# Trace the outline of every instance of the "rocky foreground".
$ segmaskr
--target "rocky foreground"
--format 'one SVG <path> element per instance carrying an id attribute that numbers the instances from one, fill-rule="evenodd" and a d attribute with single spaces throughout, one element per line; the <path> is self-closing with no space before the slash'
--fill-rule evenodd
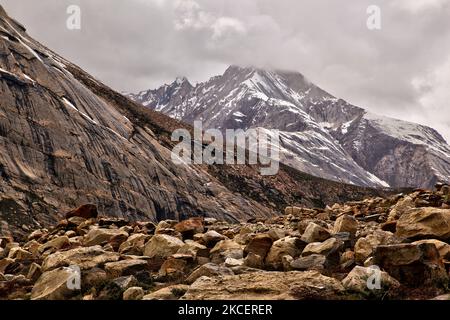
<path id="1" fill-rule="evenodd" d="M 162 221 L 157 225 L 150 222 L 130 222 L 98 216 L 95 206 L 87 205 L 66 214 L 67 218 L 52 228 L 36 230 L 22 241 L 11 237 L 0 237 L 0 299 L 122 299 L 126 300 L 183 299 L 450 299 L 449 282 L 450 250 L 450 186 L 438 185 L 435 191 L 418 190 L 408 195 L 401 194 L 387 198 L 372 198 L 362 201 L 334 205 L 323 210 L 294 207 L 287 207 L 284 215 L 264 220 L 256 220 L 238 224 L 231 224 L 211 218 L 193 218 L 181 222 L 169 220 Z"/>

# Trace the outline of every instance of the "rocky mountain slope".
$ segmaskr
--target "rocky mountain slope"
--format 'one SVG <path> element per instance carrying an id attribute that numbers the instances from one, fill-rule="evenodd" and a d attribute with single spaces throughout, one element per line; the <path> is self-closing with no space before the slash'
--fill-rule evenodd
<path id="1" fill-rule="evenodd" d="M 173 129 L 190 127 L 163 114 L 147 109 L 112 90 L 79 68 L 28 36 L 24 27 L 13 19 L 0 7 L 0 234 L 21 232 L 55 223 L 69 209 L 87 203 L 95 204 L 101 214 L 136 220 L 184 219 L 190 216 L 208 216 L 232 221 L 273 215 L 286 204 L 301 204 L 313 206 L 324 206 L 328 203 L 360 198 L 365 195 L 382 194 L 377 191 L 334 183 L 308 176 L 288 168 L 275 177 L 260 177 L 258 168 L 247 166 L 243 167 L 225 166 L 215 167 L 174 165 L 169 154 L 173 145 L 169 138 Z"/>
<path id="2" fill-rule="evenodd" d="M 151 90 L 129 95 L 132 99 L 152 109 L 163 112 L 176 119 L 191 123 L 195 120 L 203 120 L 204 128 L 235 129 L 244 129 L 260 127 L 268 129 L 279 129 L 282 142 L 281 151 L 282 162 L 299 170 L 319 177 L 358 185 L 376 187 L 431 187 L 438 181 L 450 181 L 450 147 L 442 137 L 433 129 L 416 124 L 375 115 L 335 97 L 311 83 L 301 73 L 289 72 L 275 72 L 257 69 L 232 66 L 226 70 L 224 74 L 193 86 L 185 78 L 181 78 L 156 90 Z"/>
<path id="3" fill-rule="evenodd" d="M 410 194 L 400 194 L 384 198 L 379 197 L 333 205 L 321 210 L 301 207 L 286 207 L 284 215 L 266 219 L 257 219 L 236 224 L 211 218 L 192 218 L 183 221 L 165 220 L 155 224 L 151 222 L 131 222 L 92 215 L 93 211 L 80 208 L 51 228 L 35 230 L 23 240 L 0 236 L 0 299 L 54 300 L 58 299 L 111 300 L 204 300 L 269 299 L 273 300 L 374 299 L 450 299 L 449 283 L 450 261 L 450 185 L 439 185 L 435 191 L 417 190 Z"/>

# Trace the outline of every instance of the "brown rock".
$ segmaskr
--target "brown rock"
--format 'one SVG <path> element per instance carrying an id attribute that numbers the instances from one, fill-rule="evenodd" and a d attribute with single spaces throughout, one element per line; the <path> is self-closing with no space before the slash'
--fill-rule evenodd
<path id="1" fill-rule="evenodd" d="M 43 273 L 32 289 L 31 296 L 31 300 L 64 300 L 73 296 L 79 292 L 75 289 L 69 289 L 68 283 L 74 279 L 79 276 L 76 271 L 70 268 L 60 268 Z"/>
<path id="2" fill-rule="evenodd" d="M 41 266 L 36 263 L 32 263 L 28 272 L 27 278 L 31 280 L 33 282 L 37 281 L 39 277 L 42 275 Z"/>
<path id="3" fill-rule="evenodd" d="M 85 204 L 87 205 L 83 205 L 76 209 L 68 212 L 65 214 L 65 218 L 68 219 L 72 217 L 80 217 L 86 219 L 97 218 L 98 214 L 97 208 L 95 205 L 91 204 Z"/>
<path id="4" fill-rule="evenodd" d="M 190 218 L 190 219 L 182 221 L 176 224 L 174 227 L 175 230 L 181 233 L 184 239 L 192 239 L 194 235 L 195 234 L 204 232 L 203 219 L 201 218 Z"/>
<path id="5" fill-rule="evenodd" d="M 51 248 L 56 250 L 64 248 L 69 246 L 70 245 L 70 241 L 68 237 L 66 236 L 61 236 L 53 239 L 40 246 L 38 249 L 39 252 L 42 253 L 48 249 L 50 249 Z"/>
<path id="6" fill-rule="evenodd" d="M 396 235 L 400 237 L 411 239 L 419 239 L 430 238 L 442 240 L 450 240 L 450 209 L 440 209 L 428 207 L 426 208 L 421 208 L 413 209 L 402 215 L 398 221 Z"/>
<path id="7" fill-rule="evenodd" d="M 202 241 L 200 242 L 210 248 L 214 247 L 218 242 L 224 240 L 228 239 L 227 237 L 221 234 L 214 230 L 210 230 L 205 233 L 199 236 L 199 240 Z"/>
<path id="8" fill-rule="evenodd" d="M 353 216 L 347 215 L 343 215 L 339 217 L 338 217 L 334 225 L 333 233 L 348 232 L 352 235 L 354 236 L 356 234 L 358 227 L 358 222 Z"/>
<path id="9" fill-rule="evenodd" d="M 435 245 L 438 250 L 441 257 L 447 260 L 450 260 L 450 245 L 442 241 L 437 240 L 433 239 L 429 239 L 425 240 L 422 240 L 413 242 L 412 244 L 418 245 L 424 243 L 430 243 Z"/>
<path id="10" fill-rule="evenodd" d="M 37 230 L 33 231 L 28 237 L 29 242 L 30 241 L 33 240 L 37 240 L 43 236 L 44 234 L 43 230 Z"/>
<path id="11" fill-rule="evenodd" d="M 186 254 L 190 255 L 195 259 L 199 257 L 209 257 L 209 254 L 210 250 L 205 246 L 192 240 L 186 240 L 184 244 L 177 252 L 177 254 Z"/>
<path id="12" fill-rule="evenodd" d="M 105 271 L 113 278 L 132 275 L 140 271 L 148 269 L 148 265 L 147 261 L 143 260 L 135 259 L 131 259 L 127 260 L 123 260 L 115 262 L 110 262 L 105 264 Z"/>
<path id="13" fill-rule="evenodd" d="M 300 257 L 294 260 L 290 263 L 290 267 L 295 270 L 305 271 L 308 270 L 316 270 L 320 272 L 322 271 L 326 268 L 326 264 L 327 258 L 323 255 L 315 254 L 314 254 L 304 257 Z"/>
<path id="14" fill-rule="evenodd" d="M 448 276 L 445 270 L 438 251 L 435 245 L 430 243 L 423 243 L 418 245 L 412 244 L 380 245 L 376 249 L 374 255 L 374 263 L 387 272 L 403 284 L 412 287 L 420 287 L 428 285 L 435 285 L 444 283 L 448 280 Z"/>
<path id="15" fill-rule="evenodd" d="M 139 287 L 129 287 L 123 294 L 123 300 L 127 301 L 134 300 L 142 300 L 145 294 L 143 288 Z"/>
<path id="16" fill-rule="evenodd" d="M 124 241 L 128 238 L 128 233 L 119 229 L 111 229 L 97 228 L 93 228 L 84 236 L 84 246 L 91 246 L 100 245 L 106 243 L 110 241 L 114 238 L 119 237 Z"/>
<path id="17" fill-rule="evenodd" d="M 183 276 L 184 275 L 184 271 L 188 263 L 187 264 L 187 259 L 178 258 L 174 257 L 169 257 L 169 258 L 165 260 L 161 267 L 159 271 L 159 275 L 163 277 L 167 277 L 168 276 L 174 278 L 179 278 Z"/>
<path id="18" fill-rule="evenodd" d="M 250 267 L 250 268 L 263 269 L 264 267 L 264 259 L 260 256 L 252 252 L 249 252 L 245 258 L 244 261 L 244 265 Z"/>
<path id="19" fill-rule="evenodd" d="M 338 280 L 324 276 L 315 271 L 299 272 L 293 272 L 259 272 L 245 273 L 240 275 L 216 277 L 212 278 L 202 277 L 193 283 L 182 299 L 187 300 L 262 300 L 260 299 L 273 300 L 312 299 L 316 298 L 329 299 L 335 298 L 345 290 Z"/>
<path id="20" fill-rule="evenodd" d="M 321 242 L 326 240 L 327 239 L 331 236 L 330 232 L 326 229 L 313 222 L 310 222 L 306 228 L 301 238 L 301 240 L 307 243 L 317 242 Z"/>
<path id="21" fill-rule="evenodd" d="M 228 258 L 243 259 L 243 247 L 237 243 L 232 240 L 222 240 L 215 245 L 210 252 L 210 257 L 212 262 L 218 264 L 223 263 Z"/>
<path id="22" fill-rule="evenodd" d="M 90 269 L 84 270 L 82 272 L 82 283 L 83 287 L 89 288 L 91 287 L 95 287 L 102 284 L 107 282 L 108 278 L 108 275 L 105 270 L 102 269 L 97 267 L 95 267 Z"/>
<path id="23" fill-rule="evenodd" d="M 197 280 L 199 278 L 203 276 L 210 277 L 229 275 L 233 275 L 234 274 L 232 270 L 227 267 L 217 265 L 213 263 L 207 263 L 195 269 L 189 276 L 186 280 L 186 283 L 191 284 Z"/>
<path id="24" fill-rule="evenodd" d="M 302 252 L 302 256 L 307 256 L 313 254 L 319 254 L 323 255 L 328 256 L 332 254 L 337 253 L 339 254 L 339 250 L 342 248 L 343 244 L 342 242 L 335 238 L 331 238 L 323 242 L 319 242 L 311 243 L 306 246 Z"/>
<path id="25" fill-rule="evenodd" d="M 145 244 L 144 251 L 144 255 L 151 258 L 150 265 L 151 269 L 155 271 L 159 270 L 163 263 L 165 259 L 174 254 L 182 247 L 184 246 L 184 242 L 177 238 L 168 235 L 162 234 L 156 234 Z"/>
<path id="26" fill-rule="evenodd" d="M 33 254 L 30 252 L 21 248 L 22 247 L 14 247 L 12 248 L 11 248 L 8 254 L 8 258 L 16 260 L 28 260 L 33 258 Z"/>
<path id="27" fill-rule="evenodd" d="M 155 257 L 159 257 L 166 258 L 175 253 L 184 245 L 184 242 L 177 238 L 167 235 L 161 234 L 157 234 L 152 237 L 146 244 L 144 250 L 144 255 L 151 258 Z"/>
<path id="28" fill-rule="evenodd" d="M 109 262 L 119 261 L 119 256 L 117 253 L 104 251 L 100 246 L 93 246 L 91 247 L 87 247 L 77 248 L 66 251 L 56 252 L 47 257 L 43 262 L 42 267 L 43 271 L 45 271 L 56 268 L 64 266 L 68 266 L 75 265 L 82 269 L 88 269 L 103 265 Z"/>
<path id="29" fill-rule="evenodd" d="M 405 213 L 415 207 L 414 199 L 413 198 L 409 196 L 405 196 L 404 198 L 399 200 L 394 206 L 390 212 L 387 220 L 388 222 L 397 220 Z"/>
<path id="30" fill-rule="evenodd" d="M 122 254 L 127 254 L 142 255 L 144 250 L 145 243 L 152 237 L 150 236 L 142 233 L 138 233 L 132 235 L 125 241 L 120 244 L 118 251 Z"/>
<path id="31" fill-rule="evenodd" d="M 394 244 L 400 242 L 394 236 L 391 232 L 379 230 L 375 230 L 374 232 L 370 234 L 365 237 L 359 238 L 354 247 L 355 253 L 355 261 L 361 264 L 368 258 L 372 255 L 375 249 L 379 245 L 383 245 Z"/>
<path id="32" fill-rule="evenodd" d="M 294 237 L 288 237 L 283 238 L 274 242 L 265 260 L 267 266 L 272 269 L 278 270 L 282 268 L 283 266 L 282 260 L 283 256 L 290 256 L 294 258 L 298 256 L 301 253 L 305 246 L 304 242 L 298 238 Z"/>
<path id="33" fill-rule="evenodd" d="M 178 284 L 177 285 L 173 285 L 163 288 L 151 293 L 144 296 L 142 300 L 177 300 L 182 296 L 185 294 L 189 287 L 188 285 Z"/>
<path id="34" fill-rule="evenodd" d="M 273 240 L 268 234 L 259 234 L 255 236 L 254 236 L 247 245 L 244 250 L 244 252 L 247 256 L 249 253 L 253 253 L 260 256 L 260 257 L 264 259 L 272 246 Z"/>

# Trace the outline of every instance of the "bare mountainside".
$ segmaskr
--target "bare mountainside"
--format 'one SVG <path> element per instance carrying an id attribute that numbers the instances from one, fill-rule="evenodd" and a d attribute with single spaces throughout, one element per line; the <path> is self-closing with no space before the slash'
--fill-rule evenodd
<path id="1" fill-rule="evenodd" d="M 132 99 L 148 107 L 165 113 L 176 119 L 191 123 L 196 120 L 203 120 L 203 128 L 236 129 L 245 129 L 259 127 L 280 130 L 281 142 L 280 152 L 282 163 L 304 172 L 327 179 L 364 186 L 377 187 L 414 187 L 431 188 L 437 181 L 450 181 L 450 147 L 438 132 L 429 127 L 377 115 L 355 106 L 326 92 L 306 79 L 302 74 L 296 72 L 272 71 L 231 66 L 221 75 L 193 87 L 186 78 L 176 79 L 172 84 L 130 95 Z"/>
<path id="2" fill-rule="evenodd" d="M 136 220 L 184 219 L 193 216 L 207 216 L 229 221 L 245 220 L 254 217 L 266 217 L 275 214 L 287 204 L 321 206 L 338 201 L 353 200 L 383 192 L 318 179 L 289 168 L 282 168 L 279 175 L 271 177 L 261 177 L 257 168 L 248 166 L 178 166 L 172 163 L 170 153 L 172 145 L 170 134 L 174 129 L 188 126 L 161 113 L 150 110 L 115 92 L 79 68 L 28 36 L 24 27 L 8 16 L 0 6 L 0 230 L 2 234 L 53 224 L 68 210 L 86 203 L 94 203 L 102 214 Z"/>

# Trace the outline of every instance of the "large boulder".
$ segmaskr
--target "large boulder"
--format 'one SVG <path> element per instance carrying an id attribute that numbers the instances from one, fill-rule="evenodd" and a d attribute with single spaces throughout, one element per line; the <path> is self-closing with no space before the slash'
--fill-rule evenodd
<path id="1" fill-rule="evenodd" d="M 193 259 L 192 255 L 176 254 L 165 260 L 161 267 L 159 271 L 159 276 L 166 281 L 173 279 L 179 279 L 183 277 L 186 273 L 187 267 L 192 265 Z"/>
<path id="2" fill-rule="evenodd" d="M 326 240 L 331 237 L 331 235 L 329 231 L 325 228 L 313 222 L 310 222 L 306 228 L 301 238 L 301 240 L 307 243 L 317 242 L 321 242 Z"/>
<path id="3" fill-rule="evenodd" d="M 267 234 L 258 234 L 252 238 L 247 245 L 244 250 L 244 252 L 247 256 L 249 253 L 253 253 L 258 255 L 264 259 L 269 251 L 273 243 L 273 240 L 271 236 Z"/>
<path id="4" fill-rule="evenodd" d="M 320 272 L 321 272 L 326 268 L 326 264 L 327 260 L 326 256 L 317 254 L 313 254 L 305 257 L 300 257 L 294 260 L 290 263 L 291 268 L 295 270 L 305 271 L 308 270 L 316 270 Z"/>
<path id="5" fill-rule="evenodd" d="M 189 284 L 191 284 L 197 280 L 199 278 L 203 276 L 210 277 L 218 276 L 233 275 L 233 271 L 229 268 L 224 266 L 220 266 L 212 263 L 207 263 L 195 269 L 188 277 L 185 282 Z"/>
<path id="6" fill-rule="evenodd" d="M 104 265 L 106 263 L 111 262 L 118 261 L 120 257 L 118 253 L 104 251 L 101 246 L 93 246 L 89 247 L 85 247 L 77 248 L 66 251 L 55 252 L 47 257 L 43 262 L 42 267 L 43 271 L 45 271 L 65 266 L 77 265 L 81 269 L 90 269 L 95 267 Z"/>
<path id="7" fill-rule="evenodd" d="M 125 301 L 142 300 L 145 294 L 143 288 L 139 287 L 129 287 L 123 294 L 123 300 Z"/>
<path id="8" fill-rule="evenodd" d="M 373 255 L 375 248 L 380 245 L 385 245 L 399 243 L 398 239 L 394 235 L 394 234 L 388 231 L 379 230 L 375 230 L 374 232 L 370 234 L 365 237 L 359 238 L 356 243 L 354 248 L 355 254 L 355 261 L 361 264 L 368 258 Z"/>
<path id="9" fill-rule="evenodd" d="M 128 233 L 122 230 L 118 229 L 93 228 L 84 236 L 84 246 L 90 246 L 101 245 L 101 244 L 109 242 L 111 239 L 120 237 L 122 240 L 122 242 L 126 241 L 128 237 Z"/>
<path id="10" fill-rule="evenodd" d="M 403 238 L 414 239 L 416 240 L 429 238 L 443 240 L 450 240 L 450 209 L 441 209 L 429 207 L 412 209 L 401 216 L 397 223 L 396 235 Z"/>
<path id="11" fill-rule="evenodd" d="M 143 300 L 178 300 L 179 298 L 185 294 L 189 287 L 188 285 L 178 284 L 176 285 L 172 285 L 158 290 L 148 294 L 143 297 Z"/>
<path id="12" fill-rule="evenodd" d="M 218 264 L 224 263 L 227 258 L 243 259 L 243 248 L 244 247 L 232 240 L 223 240 L 219 242 L 211 249 L 210 254 L 211 262 Z"/>
<path id="13" fill-rule="evenodd" d="M 434 244 L 438 250 L 440 255 L 443 259 L 450 260 L 450 245 L 442 241 L 437 240 L 433 239 L 428 239 L 426 240 L 421 240 L 413 242 L 413 244 L 417 244 L 428 243 Z"/>
<path id="14" fill-rule="evenodd" d="M 114 262 L 110 262 L 105 264 L 105 269 L 108 274 L 113 278 L 117 278 L 123 276 L 127 276 L 132 275 L 140 271 L 145 271 L 148 267 L 147 261 L 138 259 L 129 259 L 127 260 L 123 260 Z"/>
<path id="15" fill-rule="evenodd" d="M 67 247 L 70 246 L 70 239 L 66 236 L 60 236 L 51 240 L 40 246 L 39 246 L 38 250 L 41 254 L 42 253 L 49 249 L 59 250 Z"/>
<path id="16" fill-rule="evenodd" d="M 387 273 L 375 267 L 369 267 L 355 266 L 352 270 L 342 281 L 342 283 L 346 289 L 353 292 L 360 293 L 367 296 L 379 296 L 383 294 L 387 291 L 391 289 L 397 288 L 401 285 L 397 280 L 392 277 Z"/>
<path id="17" fill-rule="evenodd" d="M 278 270 L 282 269 L 283 265 L 283 256 L 289 256 L 294 258 L 300 255 L 305 246 L 305 242 L 296 237 L 289 236 L 278 240 L 274 242 L 265 260 L 266 265 L 271 269 Z"/>
<path id="18" fill-rule="evenodd" d="M 184 245 L 184 242 L 179 239 L 178 238 L 163 234 L 157 234 L 152 237 L 146 244 L 144 250 L 144 255 L 152 258 L 157 257 L 166 258 L 175 253 Z"/>
<path id="19" fill-rule="evenodd" d="M 203 219 L 202 218 L 194 217 L 196 218 L 192 218 L 180 222 L 175 225 L 174 228 L 176 231 L 181 233 L 184 239 L 189 238 L 187 239 L 192 239 L 194 235 L 195 234 L 199 233 L 203 233 L 204 231 Z"/>
<path id="20" fill-rule="evenodd" d="M 374 264 L 379 266 L 383 270 L 387 272 L 403 284 L 412 287 L 420 287 L 430 285 L 442 284 L 449 280 L 439 253 L 435 245 L 431 243 L 423 243 L 421 244 L 408 244 L 382 245 L 377 247 L 374 254 Z"/>
<path id="21" fill-rule="evenodd" d="M 149 261 L 151 270 L 155 271 L 159 270 L 162 265 L 166 259 L 177 252 L 180 248 L 184 246 L 184 242 L 177 238 L 169 235 L 163 234 L 156 234 L 145 244 L 144 251 L 144 255 L 149 257 L 151 260 Z"/>
<path id="22" fill-rule="evenodd" d="M 405 196 L 396 203 L 393 207 L 389 213 L 387 221 L 389 222 L 397 220 L 405 213 L 415 207 L 414 199 L 410 196 Z"/>
<path id="23" fill-rule="evenodd" d="M 135 233 L 137 234 L 132 234 L 128 239 L 120 244 L 118 251 L 122 254 L 142 255 L 144 250 L 145 244 L 151 237 L 151 236 L 141 233 Z"/>
<path id="24" fill-rule="evenodd" d="M 71 282 L 76 283 L 76 278 L 80 276 L 75 269 L 62 267 L 48 272 L 43 273 L 34 286 L 31 293 L 31 300 L 64 300 L 69 298 L 74 295 L 78 293 L 76 286 L 70 287 Z"/>
<path id="25" fill-rule="evenodd" d="M 20 247 L 14 247 L 10 249 L 8 256 L 8 258 L 16 260 L 27 260 L 32 259 L 33 255 L 32 253 Z"/>
<path id="26" fill-rule="evenodd" d="M 339 250 L 343 248 L 343 242 L 335 238 L 331 238 L 323 242 L 319 242 L 311 243 L 306 246 L 302 252 L 302 256 L 306 256 L 314 254 L 318 254 L 326 256 L 328 256 L 332 254 L 337 253 L 340 255 Z"/>
<path id="27" fill-rule="evenodd" d="M 214 230 L 210 230 L 203 234 L 199 234 L 194 237 L 195 240 L 197 236 L 197 240 L 209 248 L 213 247 L 220 241 L 228 239 L 227 237 L 221 234 Z"/>
<path id="28" fill-rule="evenodd" d="M 205 246 L 195 241 L 191 240 L 187 239 L 184 244 L 177 252 L 177 254 L 190 255 L 195 259 L 195 258 L 200 257 L 205 257 L 205 258 L 209 257 L 209 252 L 210 250 Z"/>
<path id="29" fill-rule="evenodd" d="M 358 228 L 358 221 L 352 216 L 344 214 L 336 219 L 334 226 L 333 231 L 334 234 L 343 232 L 347 232 L 351 234 L 354 237 L 356 233 Z"/>
<path id="30" fill-rule="evenodd" d="M 324 276 L 315 271 L 300 272 L 295 271 L 291 272 L 254 272 L 231 276 L 211 277 L 202 277 L 196 280 L 182 298 L 188 300 L 259 300 L 263 299 L 270 300 L 315 299 L 336 299 L 344 290 L 342 284 L 336 279 Z"/>

